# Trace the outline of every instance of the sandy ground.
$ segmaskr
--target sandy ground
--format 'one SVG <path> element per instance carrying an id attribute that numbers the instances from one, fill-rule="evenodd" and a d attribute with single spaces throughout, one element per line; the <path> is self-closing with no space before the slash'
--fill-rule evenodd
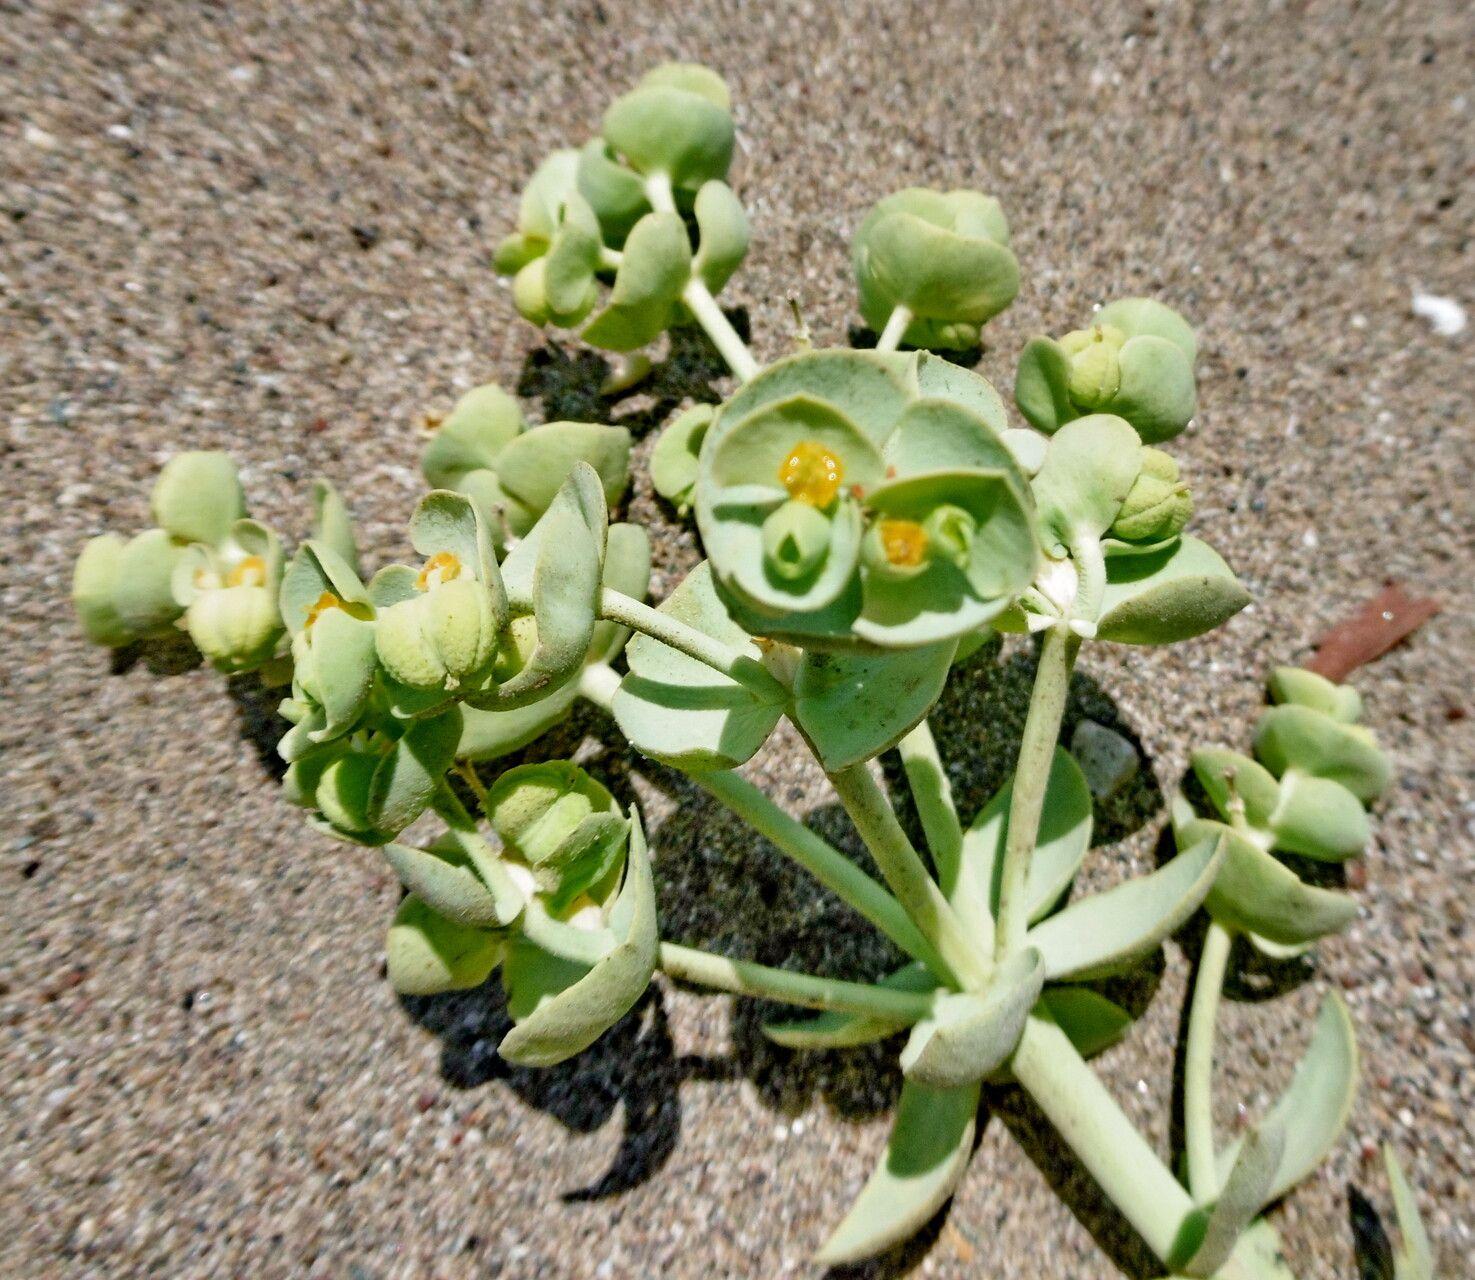
<path id="1" fill-rule="evenodd" d="M 1466 1273 L 1475 1227 L 1475 932 L 1472 891 L 1472 335 L 1441 336 L 1410 310 L 1415 289 L 1474 304 L 1471 162 L 1475 38 L 1459 3 L 1058 5 L 415 4 L 0 3 L 0 383 L 5 427 L 0 515 L 4 837 L 0 852 L 0 1272 L 8 1276 L 677 1277 L 813 1275 L 807 1256 L 871 1171 L 896 1093 L 889 1052 L 795 1057 L 764 1046 L 756 1007 L 661 987 L 634 1015 L 583 1058 L 546 1074 L 509 1070 L 493 1053 L 505 1021 L 495 992 L 402 1004 L 381 980 L 381 934 L 398 889 L 376 857 L 319 839 L 276 796 L 267 700 L 156 654 L 116 663 L 81 642 L 66 605 L 70 563 L 85 536 L 142 524 L 151 475 L 177 447 L 230 448 L 261 514 L 295 536 L 306 527 L 308 477 L 326 473 L 350 495 L 375 558 L 395 556 L 418 488 L 416 414 L 480 380 L 523 386 L 535 416 L 596 412 L 589 357 L 545 347 L 485 265 L 540 154 L 590 134 L 604 101 L 655 61 L 677 54 L 718 65 L 734 86 L 742 141 L 735 181 L 755 221 L 755 248 L 727 298 L 747 310 L 761 355 L 784 349 L 795 295 L 821 341 L 844 342 L 855 323 L 847 237 L 872 199 L 909 182 L 994 190 L 1011 215 L 1027 282 L 980 365 L 1003 385 L 1027 336 L 1072 327 L 1096 300 L 1125 292 L 1158 293 L 1200 324 L 1202 418 L 1178 450 L 1199 497 L 1198 524 L 1239 570 L 1258 602 L 1216 635 L 1167 651 L 1090 650 L 1072 704 L 1134 734 L 1151 765 L 1107 820 L 1091 876 L 1103 883 L 1150 861 L 1163 803 L 1194 743 L 1244 742 L 1268 664 L 1300 658 L 1321 628 L 1392 575 L 1446 598 L 1442 617 L 1358 679 L 1400 779 L 1378 814 L 1360 921 L 1272 1000 L 1230 1003 L 1220 1089 L 1224 1125 L 1263 1106 L 1289 1073 L 1321 987 L 1342 987 L 1359 1024 L 1366 1081 L 1349 1134 L 1326 1167 L 1275 1214 L 1301 1277 L 1350 1276 L 1349 1184 L 1387 1206 L 1373 1144 L 1391 1138 L 1417 1179 L 1448 1277 Z M 672 775 L 630 758 L 593 712 L 555 736 L 548 750 L 581 750 L 652 815 L 667 936 L 818 970 L 874 975 L 892 958 L 843 910 Z M 863 1275 L 1087 1277 L 1152 1274 L 1148 1262 L 1015 1095 L 999 1092 L 950 1217 Z M 967 805 L 982 803 L 1007 762 L 1032 659 L 1015 646 L 961 678 L 938 718 Z M 1186 958 L 1176 943 L 1137 994 L 1150 1005 L 1137 1033 L 1100 1062 L 1113 1090 L 1166 1152 Z M 754 767 L 759 780 L 826 831 L 846 839 L 814 766 L 782 735 Z M 641 431 L 718 374 L 699 352 L 662 371 L 655 394 L 615 407 Z M 694 541 L 640 479 L 631 510 L 655 531 L 664 593 L 695 556 Z"/>

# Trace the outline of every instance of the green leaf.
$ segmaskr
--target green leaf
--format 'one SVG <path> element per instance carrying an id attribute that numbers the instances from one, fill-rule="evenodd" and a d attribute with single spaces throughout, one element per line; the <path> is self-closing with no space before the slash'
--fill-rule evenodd
<path id="1" fill-rule="evenodd" d="M 1370 837 L 1368 817 L 1362 805 L 1352 793 L 1339 783 L 1291 770 L 1280 782 L 1281 801 L 1271 820 L 1276 847 L 1320 860 L 1339 861 L 1356 856 L 1363 851 Z"/>
<path id="2" fill-rule="evenodd" d="M 1227 822 L 1230 818 L 1230 802 L 1235 796 L 1243 802 L 1245 819 L 1252 828 L 1266 828 L 1280 801 L 1280 786 L 1275 777 L 1250 757 L 1232 751 L 1210 748 L 1197 750 L 1191 754 L 1190 761 L 1194 774 L 1217 811 Z"/>
<path id="3" fill-rule="evenodd" d="M 506 446 L 498 456 L 496 470 L 499 484 L 505 492 L 529 511 L 540 514 L 547 510 L 579 461 L 588 464 L 596 473 L 608 505 L 613 506 L 623 497 L 629 481 L 630 435 L 626 428 L 574 422 L 553 422 L 529 429 Z"/>
<path id="4" fill-rule="evenodd" d="M 811 1018 L 767 1023 L 761 1028 L 765 1037 L 784 1047 L 797 1050 L 817 1050 L 850 1048 L 884 1039 L 905 1029 L 905 1025 L 880 1018 L 846 1012 L 828 1011 Z M 881 979 L 877 985 L 888 989 L 924 993 L 937 989 L 937 979 L 921 962 L 912 962 Z"/>
<path id="5" fill-rule="evenodd" d="M 586 462 L 575 462 L 566 481 L 544 515 L 507 558 L 503 576 L 515 611 L 530 609 L 537 625 L 534 647 L 520 669 L 500 685 L 490 709 L 501 709 L 537 701 L 578 674 L 593 640 L 598 611 L 607 531 L 607 511 L 599 477 Z"/>
<path id="6" fill-rule="evenodd" d="M 426 480 L 435 488 L 459 488 L 468 474 L 474 471 L 493 468 L 500 451 L 524 429 L 524 419 L 519 402 L 496 384 L 485 384 L 465 393 L 435 432 L 422 455 L 421 468 Z"/>
<path id="7" fill-rule="evenodd" d="M 185 544 L 173 539 L 163 529 L 149 529 L 129 539 L 118 551 L 111 602 L 120 624 L 136 638 L 174 634 L 174 624 L 183 612 L 173 593 L 173 575 L 186 550 Z"/>
<path id="8" fill-rule="evenodd" d="M 600 265 L 603 248 L 600 225 L 595 213 L 586 200 L 575 191 L 566 196 L 557 231 L 554 236 L 545 263 L 543 279 L 545 294 L 550 310 L 561 316 L 576 316 L 581 319 L 587 312 L 595 275 Z"/>
<path id="9" fill-rule="evenodd" d="M 1117 300 L 1102 307 L 1094 318 L 1094 324 L 1118 328 L 1130 336 L 1151 335 L 1170 342 L 1180 350 L 1191 366 L 1197 355 L 1196 339 L 1192 328 L 1179 313 L 1154 299 L 1142 297 L 1131 297 Z"/>
<path id="10" fill-rule="evenodd" d="M 1048 435 L 1076 417 L 1077 412 L 1068 395 L 1070 360 L 1064 349 L 1053 338 L 1036 337 L 1028 343 L 1021 354 L 1016 375 L 1015 400 L 1022 414 L 1034 427 Z"/>
<path id="11" fill-rule="evenodd" d="M 945 993 L 936 999 L 932 1016 L 915 1025 L 899 1060 L 905 1077 L 933 1088 L 944 1089 L 968 1085 L 993 1073 L 1013 1052 L 1030 1011 L 1041 994 L 1046 972 L 1039 952 L 1031 947 L 1009 958 L 996 969 L 984 993 Z"/>
<path id="12" fill-rule="evenodd" d="M 1194 821 L 1180 831 L 1179 841 L 1201 841 L 1211 828 L 1227 838 L 1226 854 L 1214 885 L 1204 904 L 1211 915 L 1226 925 L 1261 936 L 1279 945 L 1298 945 L 1343 928 L 1357 915 L 1357 903 L 1346 894 L 1306 885 L 1283 864 L 1239 834 L 1218 823 Z"/>
<path id="13" fill-rule="evenodd" d="M 589 202 L 599 220 L 604 241 L 615 249 L 622 245 L 633 227 L 650 208 L 641 178 L 614 159 L 603 139 L 590 139 L 580 152 L 577 175 L 578 192 Z"/>
<path id="14" fill-rule="evenodd" d="M 377 664 L 373 624 L 338 609 L 327 609 L 314 623 L 305 662 L 298 662 L 298 677 L 322 708 L 325 718 L 322 728 L 309 735 L 314 742 L 324 742 L 341 735 L 357 722 L 372 691 Z"/>
<path id="15" fill-rule="evenodd" d="M 569 682 L 537 701 L 524 706 L 500 710 L 483 710 L 468 706 L 463 707 L 463 728 L 456 754 L 458 758 L 471 761 L 486 761 L 510 754 L 538 738 L 563 719 L 571 709 L 578 695 L 577 682 Z"/>
<path id="16" fill-rule="evenodd" d="M 903 477 L 918 473 L 975 469 L 1008 475 L 1016 471 L 1015 458 L 1002 439 L 1002 431 L 973 409 L 949 399 L 934 398 L 916 400 L 903 412 L 885 446 L 884 455 L 888 473 Z"/>
<path id="17" fill-rule="evenodd" d="M 1395 1262 L 1395 1280 L 1434 1280 L 1432 1247 L 1413 1193 L 1391 1144 L 1383 1143 L 1383 1155 L 1402 1241 Z"/>
<path id="18" fill-rule="evenodd" d="M 772 732 L 784 710 L 782 702 L 760 690 L 765 686 L 740 683 L 648 636 L 635 636 L 625 650 L 630 669 L 613 698 L 613 713 L 623 734 L 641 753 L 683 768 L 709 769 L 734 768 L 752 756 Z M 694 568 L 659 610 L 740 652 L 761 668 L 762 652 L 749 635 L 734 623 L 713 585 L 710 567 L 705 561 Z"/>
<path id="19" fill-rule="evenodd" d="M 1195 380 L 1191 360 L 1174 344 L 1158 336 L 1144 335 L 1129 338 L 1119 353 L 1120 386 L 1110 401 L 1110 410 L 1128 420 L 1145 444 L 1157 444 L 1174 438 L 1186 428 L 1197 409 Z"/>
<path id="20" fill-rule="evenodd" d="M 1029 921 L 1036 922 L 1057 903 L 1070 885 L 1090 846 L 1092 830 L 1092 801 L 1084 775 L 1070 753 L 1058 745 L 1052 759 L 1034 855 L 1031 860 L 1025 889 Z M 956 885 L 942 886 L 970 928 L 985 944 L 993 938 L 993 922 L 997 914 L 999 884 L 1013 785 L 1011 778 L 975 817 L 963 837 L 962 857 Z"/>
<path id="21" fill-rule="evenodd" d="M 982 420 L 1001 438 L 1009 429 L 1009 419 L 1002 398 L 988 379 L 945 358 L 923 351 L 913 355 L 917 396 L 925 400 L 942 400 L 964 408 Z"/>
<path id="22" fill-rule="evenodd" d="M 730 165 L 735 139 L 732 116 L 704 84 L 698 93 L 690 87 L 666 84 L 646 78 L 635 91 L 618 98 L 606 111 L 600 131 L 607 143 L 641 173 L 666 172 L 675 186 L 696 187 L 706 180 L 724 178 Z"/>
<path id="23" fill-rule="evenodd" d="M 607 305 L 591 319 L 581 335 L 589 344 L 613 351 L 629 351 L 645 345 L 659 335 L 670 322 L 672 311 L 691 275 L 692 255 L 685 225 L 679 214 L 672 212 L 651 212 L 636 223 L 627 240 Z"/>
<path id="24" fill-rule="evenodd" d="M 1212 1277 L 1227 1261 L 1239 1239 L 1270 1197 L 1269 1192 L 1287 1141 L 1285 1125 L 1268 1119 L 1264 1125 L 1250 1130 L 1240 1142 L 1219 1196 L 1210 1212 L 1202 1240 L 1192 1257 L 1181 1269 L 1189 1277 Z"/>
<path id="25" fill-rule="evenodd" d="M 1048 980 L 1076 979 L 1115 973 L 1154 949 L 1188 919 L 1204 900 L 1224 859 L 1225 841 L 1209 835 L 1151 874 L 1128 881 L 1102 893 L 1079 900 L 1030 930 L 1027 941 L 1043 954 Z"/>
<path id="26" fill-rule="evenodd" d="M 313 481 L 313 503 L 314 509 L 313 540 L 330 547 L 357 576 L 361 575 L 357 545 L 351 516 L 343 500 L 333 485 L 324 479 L 318 479 Z"/>
<path id="27" fill-rule="evenodd" d="M 652 483 L 657 493 L 677 507 L 678 513 L 684 515 L 690 507 L 699 469 L 698 458 L 704 439 L 716 413 L 715 406 L 698 404 L 687 408 L 662 431 L 650 456 L 650 471 Z"/>
<path id="28" fill-rule="evenodd" d="M 1041 998 L 1047 1011 L 1083 1057 L 1090 1057 L 1116 1044 L 1130 1027 L 1133 1020 L 1129 1012 L 1106 997 L 1086 988 L 1067 986 L 1046 987 Z"/>
<path id="29" fill-rule="evenodd" d="M 245 500 L 233 460 L 226 453 L 198 451 L 175 455 L 162 469 L 152 492 L 151 507 L 157 525 L 177 541 L 217 547 L 224 542 L 233 524 L 245 516 Z"/>
<path id="30" fill-rule="evenodd" d="M 396 913 L 385 944 L 389 981 L 399 994 L 424 995 L 473 988 L 482 984 L 503 957 L 504 943 L 499 936 L 446 919 L 434 911 L 427 903 L 412 895 L 405 898 Z"/>
<path id="31" fill-rule="evenodd" d="M 925 717 L 941 695 L 957 643 L 950 641 L 884 655 L 805 652 L 794 678 L 793 719 L 827 772 L 836 772 L 886 751 Z"/>
<path id="32" fill-rule="evenodd" d="M 1056 555 L 1068 549 L 1076 539 L 1099 538 L 1111 526 L 1141 470 L 1142 446 L 1137 434 L 1125 420 L 1110 414 L 1094 414 L 1068 422 L 1051 437 L 1042 466 L 1032 482 L 1041 528 L 1057 540 Z"/>
<path id="33" fill-rule="evenodd" d="M 481 513 L 469 497 L 449 490 L 433 490 L 420 500 L 410 522 L 410 541 L 417 553 L 428 559 L 442 553 L 450 553 L 491 593 L 497 628 L 505 622 L 507 607 L 505 591 L 493 550 L 489 531 Z"/>
<path id="34" fill-rule="evenodd" d="M 1166 550 L 1154 554 L 1107 559 L 1107 579 L 1096 638 L 1128 644 L 1163 644 L 1188 639 L 1212 630 L 1245 607 L 1252 599 L 1219 555 L 1203 542 L 1185 534 Z"/>
<path id="35" fill-rule="evenodd" d="M 1270 695 L 1277 704 L 1289 703 L 1303 706 L 1346 724 L 1354 724 L 1360 719 L 1363 708 L 1362 698 L 1356 689 L 1335 683 L 1314 672 L 1291 667 L 1278 667 L 1272 672 L 1269 682 Z"/>
<path id="36" fill-rule="evenodd" d="M 655 968 L 659 945 L 654 888 L 646 843 L 638 814 L 632 814 L 629 849 L 624 882 L 610 914 L 609 926 L 617 942 L 593 967 L 562 989 L 548 994 L 521 1016 L 499 1045 L 499 1054 L 508 1061 L 527 1066 L 552 1066 L 583 1051 L 632 1008 L 648 985 Z"/>
<path id="37" fill-rule="evenodd" d="M 610 525 L 607 537 L 605 561 L 602 581 L 605 588 L 617 591 L 635 600 L 644 601 L 648 595 L 651 569 L 651 548 L 648 534 L 643 526 L 622 522 Z M 587 658 L 588 662 L 612 662 L 624 647 L 630 635 L 629 629 L 602 619 L 597 623 Z"/>
<path id="38" fill-rule="evenodd" d="M 1347 1123 L 1356 1094 L 1359 1056 L 1350 1014 L 1340 995 L 1329 991 L 1322 1001 L 1308 1049 L 1297 1066 L 1289 1086 L 1267 1114 L 1261 1130 L 1275 1127 L 1283 1130 L 1286 1138 L 1261 1203 L 1273 1202 L 1312 1172 L 1328 1153 Z M 1242 1140 L 1237 1139 L 1218 1155 L 1218 1170 L 1221 1181 L 1228 1178 L 1239 1157 Z"/>
<path id="39" fill-rule="evenodd" d="M 114 588 L 118 580 L 125 542 L 117 534 L 109 533 L 90 539 L 84 546 L 73 569 L 72 602 L 86 637 L 94 643 L 115 647 L 130 643 L 134 638 L 133 630 L 120 618 L 114 603 Z"/>
<path id="40" fill-rule="evenodd" d="M 572 149 L 561 149 L 553 152 L 538 166 L 524 190 L 519 206 L 518 229 L 527 239 L 547 244 L 556 232 L 560 211 L 567 196 L 575 187 L 579 153 Z"/>
<path id="41" fill-rule="evenodd" d="M 1388 760 L 1365 728 L 1342 723 L 1304 706 L 1282 705 L 1266 711 L 1257 725 L 1254 752 L 1270 770 L 1278 775 L 1292 769 L 1341 784 L 1364 804 L 1371 804 L 1387 787 L 1391 773 Z"/>
<path id="42" fill-rule="evenodd" d="M 370 606 L 370 597 L 352 567 L 327 543 L 310 540 L 297 549 L 284 574 L 279 601 L 282 618 L 294 637 L 304 629 L 311 611 L 323 594 L 331 594 L 347 604 Z"/>
<path id="43" fill-rule="evenodd" d="M 461 728 L 460 711 L 454 708 L 445 714 L 413 723 L 375 769 L 368 796 L 368 815 L 375 830 L 381 833 L 398 833 L 421 816 L 428 807 L 452 763 Z"/>
<path id="44" fill-rule="evenodd" d="M 694 214 L 698 229 L 699 243 L 692 270 L 713 293 L 719 292 L 741 263 L 749 247 L 750 234 L 747 216 L 741 203 L 726 182 L 712 180 L 703 184 L 696 196 Z"/>
<path id="45" fill-rule="evenodd" d="M 903 1082 L 895 1120 L 882 1160 L 846 1216 L 818 1252 L 815 1261 L 824 1266 L 836 1266 L 863 1261 L 911 1237 L 926 1224 L 949 1199 L 966 1170 L 971 1154 L 981 1087 L 977 1082 L 952 1089 L 933 1089 L 909 1080 Z"/>
<path id="46" fill-rule="evenodd" d="M 385 856 L 405 888 L 446 919 L 464 926 L 479 928 L 499 928 L 509 925 L 520 916 L 526 898 L 494 856 L 487 856 L 482 869 L 473 865 L 460 841 L 442 840 L 426 849 L 395 843 L 383 845 Z"/>

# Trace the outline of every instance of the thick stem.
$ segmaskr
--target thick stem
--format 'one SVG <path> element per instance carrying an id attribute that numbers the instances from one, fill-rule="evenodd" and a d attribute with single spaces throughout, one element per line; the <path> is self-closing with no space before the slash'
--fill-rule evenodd
<path id="1" fill-rule="evenodd" d="M 1044 801 L 1067 696 L 1070 676 L 1081 639 L 1063 628 L 1055 625 L 1045 631 L 1014 778 L 1000 882 L 998 927 L 995 940 L 996 960 L 1015 952 L 1023 946 L 1028 925 L 1027 878 L 1036 844 Z"/>
<path id="2" fill-rule="evenodd" d="M 730 958 L 664 941 L 660 946 L 658 966 L 673 978 L 744 996 L 774 1000 L 813 1009 L 842 1011 L 909 1025 L 926 1018 L 932 1011 L 932 997 L 921 993 L 896 991 L 868 984 L 821 977 Z"/>
<path id="3" fill-rule="evenodd" d="M 872 776 L 865 761 L 829 775 L 832 785 L 895 896 L 920 931 L 933 945 L 964 988 L 979 989 L 984 986 L 991 970 L 987 959 L 969 938 L 967 930 L 931 876 L 900 825 L 890 803 Z"/>
<path id="4" fill-rule="evenodd" d="M 745 382 L 753 378 L 761 367 L 741 337 L 733 327 L 706 285 L 700 278 L 693 276 L 683 289 L 682 300 L 706 333 L 735 376 Z"/>
<path id="5" fill-rule="evenodd" d="M 1214 1199 L 1219 1193 L 1212 1111 L 1213 1051 L 1218 1010 L 1233 939 L 1232 932 L 1211 918 L 1203 944 L 1191 1003 L 1184 1062 L 1184 1130 L 1190 1192 L 1201 1205 Z"/>
<path id="6" fill-rule="evenodd" d="M 961 858 L 962 830 L 949 782 L 928 722 L 925 718 L 897 744 L 941 887 L 949 895 L 955 883 Z"/>
<path id="7" fill-rule="evenodd" d="M 689 777 L 816 879 L 914 959 L 924 964 L 945 984 L 955 980 L 948 966 L 887 890 L 826 841 L 780 808 L 763 791 L 730 771 L 692 772 Z M 605 663 L 590 664 L 581 675 L 579 693 L 608 713 L 621 678 Z"/>
<path id="8" fill-rule="evenodd" d="M 879 338 L 875 350 L 884 352 L 897 350 L 914 317 L 912 312 L 905 305 L 897 304 L 893 309 Z"/>
<path id="9" fill-rule="evenodd" d="M 729 770 L 690 774 L 692 779 L 831 891 L 909 955 L 925 964 L 943 983 L 955 982 L 954 970 L 893 895 L 838 850 L 775 804 L 764 792 Z"/>
<path id="10" fill-rule="evenodd" d="M 746 686 L 762 696 L 787 702 L 788 690 L 770 674 L 760 661 L 737 651 L 667 614 L 610 588 L 604 588 L 601 595 L 600 617 L 630 628 L 665 644 Z"/>

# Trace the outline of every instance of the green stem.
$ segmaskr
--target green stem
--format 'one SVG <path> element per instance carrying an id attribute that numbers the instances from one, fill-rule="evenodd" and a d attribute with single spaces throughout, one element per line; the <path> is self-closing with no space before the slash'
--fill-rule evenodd
<path id="1" fill-rule="evenodd" d="M 1001 959 L 1023 947 L 1028 923 L 1027 881 L 1030 864 L 1036 845 L 1043 805 L 1068 692 L 1070 676 L 1081 639 L 1058 625 L 1045 631 L 1013 783 L 1000 883 L 998 925 L 995 940 L 995 959 Z"/>
<path id="2" fill-rule="evenodd" d="M 703 281 L 694 275 L 688 281 L 682 292 L 682 300 L 706 333 L 735 376 L 745 382 L 752 379 L 761 367 L 741 337 L 734 328 Z"/>
<path id="3" fill-rule="evenodd" d="M 941 887 L 949 895 L 956 881 L 961 858 L 962 830 L 950 785 L 928 721 L 924 719 L 899 741 L 898 748 Z"/>
<path id="4" fill-rule="evenodd" d="M 969 937 L 967 930 L 931 876 L 900 825 L 890 803 L 873 778 L 865 761 L 828 775 L 837 794 L 895 896 L 922 934 L 931 942 L 963 987 L 978 990 L 986 984 L 990 971 L 989 962 Z"/>
<path id="5" fill-rule="evenodd" d="M 882 352 L 896 351 L 914 317 L 910 309 L 902 304 L 897 304 L 893 309 L 879 338 L 875 350 Z"/>
<path id="6" fill-rule="evenodd" d="M 682 300 L 704 330 L 734 374 L 742 381 L 749 381 L 759 370 L 760 366 L 718 305 L 704 281 L 694 274 L 683 289 Z M 646 196 L 654 210 L 664 212 L 677 212 L 669 175 L 658 171 L 647 176 L 645 183 Z"/>
<path id="7" fill-rule="evenodd" d="M 476 797 L 483 813 L 488 813 L 488 791 L 477 774 L 473 765 L 467 761 L 458 761 L 454 766 L 457 773 L 466 783 Z"/>
<path id="8" fill-rule="evenodd" d="M 1218 1010 L 1233 939 L 1231 931 L 1211 918 L 1202 948 L 1191 1004 L 1184 1063 L 1184 1130 L 1190 1192 L 1201 1205 L 1217 1197 L 1219 1189 L 1212 1109 L 1213 1052 Z"/>
<path id="9" fill-rule="evenodd" d="M 663 972 L 680 980 L 740 995 L 779 1001 L 812 1009 L 841 1011 L 910 1025 L 930 1015 L 933 997 L 922 993 L 896 991 L 868 984 L 821 977 L 730 958 L 681 945 L 663 942 L 660 946 L 659 965 Z"/>
<path id="10" fill-rule="evenodd" d="M 952 971 L 887 890 L 826 841 L 780 808 L 761 790 L 731 771 L 690 771 L 690 778 L 837 896 L 911 957 L 921 962 L 945 984 L 953 981 Z M 579 694 L 609 713 L 621 679 L 606 663 L 592 663 L 581 674 Z"/>
<path id="11" fill-rule="evenodd" d="M 630 628 L 665 644 L 746 686 L 762 697 L 787 702 L 788 690 L 756 659 L 735 650 L 671 616 L 610 588 L 604 588 L 601 596 L 600 617 Z"/>
<path id="12" fill-rule="evenodd" d="M 432 799 L 431 806 L 438 816 L 455 831 L 476 833 L 478 829 L 477 820 L 465 807 L 447 780 L 443 778 Z"/>
<path id="13" fill-rule="evenodd" d="M 690 773 L 690 778 L 836 895 L 910 956 L 922 962 L 945 984 L 955 981 L 953 968 L 899 902 L 885 888 L 834 847 L 779 807 L 762 791 L 731 771 Z"/>
<path id="14" fill-rule="evenodd" d="M 616 939 L 608 929 L 585 929 L 574 926 L 550 916 L 541 902 L 535 898 L 530 898 L 526 905 L 518 926 L 523 936 L 531 943 L 548 953 L 573 962 L 593 966 L 614 946 Z"/>

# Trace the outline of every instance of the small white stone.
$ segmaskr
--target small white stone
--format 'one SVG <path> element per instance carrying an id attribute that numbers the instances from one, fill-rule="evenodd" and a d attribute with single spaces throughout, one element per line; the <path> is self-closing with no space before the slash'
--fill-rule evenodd
<path id="1" fill-rule="evenodd" d="M 1413 314 L 1428 321 L 1435 333 L 1441 336 L 1451 337 L 1460 334 L 1467 326 L 1467 315 L 1465 307 L 1456 299 L 1414 291 L 1411 306 Z"/>

